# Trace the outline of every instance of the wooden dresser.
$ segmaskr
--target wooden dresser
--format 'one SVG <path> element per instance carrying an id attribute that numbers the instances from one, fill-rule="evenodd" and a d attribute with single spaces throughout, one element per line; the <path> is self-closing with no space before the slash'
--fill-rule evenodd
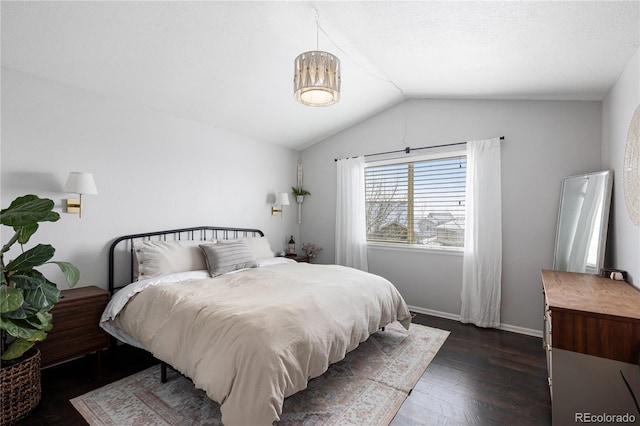
<path id="1" fill-rule="evenodd" d="M 109 300 L 109 292 L 94 286 L 87 286 L 61 291 L 62 297 L 52 310 L 53 318 L 53 328 L 44 341 L 37 343 L 36 347 L 41 351 L 42 361 L 42 368 L 79 357 L 97 351 L 99 363 L 101 350 L 109 347 L 109 337 L 99 326 L 99 320 Z"/>
<path id="2" fill-rule="evenodd" d="M 640 421 L 640 416 L 621 374 L 628 380 L 637 397 L 640 397 L 640 372 L 638 366 L 640 359 L 640 291 L 625 282 L 615 281 L 596 275 L 547 270 L 542 270 L 544 300 L 544 343 L 546 351 L 551 395 L 553 424 L 570 424 L 591 422 L 586 418 L 593 415 L 634 415 L 636 420 Z"/>

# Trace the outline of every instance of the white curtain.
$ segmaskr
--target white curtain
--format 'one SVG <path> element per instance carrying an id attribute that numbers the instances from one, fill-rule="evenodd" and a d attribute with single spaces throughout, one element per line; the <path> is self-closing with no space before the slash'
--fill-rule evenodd
<path id="1" fill-rule="evenodd" d="M 364 156 L 354 158 L 337 160 L 337 190 L 336 213 L 335 255 L 337 264 L 356 268 L 368 272 L 366 244 L 365 190 L 364 183 Z"/>
<path id="2" fill-rule="evenodd" d="M 461 319 L 462 323 L 471 323 L 481 327 L 499 327 L 500 321 L 502 255 L 500 145 L 500 138 L 467 142 L 466 216 L 464 260 L 463 270 Z"/>

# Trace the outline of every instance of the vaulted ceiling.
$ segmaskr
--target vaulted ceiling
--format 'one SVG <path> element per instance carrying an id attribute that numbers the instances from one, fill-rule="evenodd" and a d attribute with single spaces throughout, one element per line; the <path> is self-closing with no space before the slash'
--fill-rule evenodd
<path id="1" fill-rule="evenodd" d="M 1 6 L 2 66 L 127 102 L 134 103 L 294 149 L 302 149 L 408 98 L 528 99 L 602 100 L 640 44 L 640 1 L 543 2 L 535 1 L 492 2 L 455 2 L 447 1 L 311 2 L 127 1 L 123 2 L 3 1 Z M 292 99 L 293 61 L 299 53 L 317 48 L 339 56 L 342 66 L 341 100 L 333 106 L 318 108 L 303 106 Z"/>

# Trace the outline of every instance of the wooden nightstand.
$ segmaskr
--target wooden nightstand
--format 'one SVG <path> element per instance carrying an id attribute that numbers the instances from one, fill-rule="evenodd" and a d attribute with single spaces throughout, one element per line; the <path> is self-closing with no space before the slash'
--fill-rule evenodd
<path id="1" fill-rule="evenodd" d="M 99 325 L 100 318 L 109 300 L 109 292 L 94 286 L 87 286 L 61 291 L 62 298 L 51 311 L 53 318 L 53 327 L 45 340 L 35 345 L 41 352 L 41 366 L 45 367 L 96 352 L 98 361 L 100 363 L 101 350 L 109 347 L 109 335 L 101 329 Z"/>
<path id="2" fill-rule="evenodd" d="M 308 256 L 304 255 L 291 255 L 287 254 L 286 257 L 286 258 L 294 260 L 297 262 L 301 262 L 310 263 L 310 260 Z"/>

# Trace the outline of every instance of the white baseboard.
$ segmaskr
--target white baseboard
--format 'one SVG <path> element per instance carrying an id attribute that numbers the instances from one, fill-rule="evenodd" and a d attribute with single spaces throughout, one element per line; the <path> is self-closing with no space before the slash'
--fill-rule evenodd
<path id="1" fill-rule="evenodd" d="M 410 311 L 433 316 L 459 321 L 461 316 L 454 314 L 428 309 L 416 306 L 408 305 Z"/>
<path id="2" fill-rule="evenodd" d="M 455 314 L 414 306 L 408 305 L 409 309 L 414 312 L 438 317 L 458 321 L 460 321 L 460 314 Z M 501 324 L 498 329 L 502 330 L 535 337 L 542 338 L 542 331 L 540 330 L 531 329 L 512 325 L 505 324 Z"/>
<path id="3" fill-rule="evenodd" d="M 539 338 L 543 338 L 543 334 L 541 330 L 537 330 L 506 324 L 500 324 L 502 325 L 498 328 L 502 330 L 518 333 L 531 336 Z"/>

